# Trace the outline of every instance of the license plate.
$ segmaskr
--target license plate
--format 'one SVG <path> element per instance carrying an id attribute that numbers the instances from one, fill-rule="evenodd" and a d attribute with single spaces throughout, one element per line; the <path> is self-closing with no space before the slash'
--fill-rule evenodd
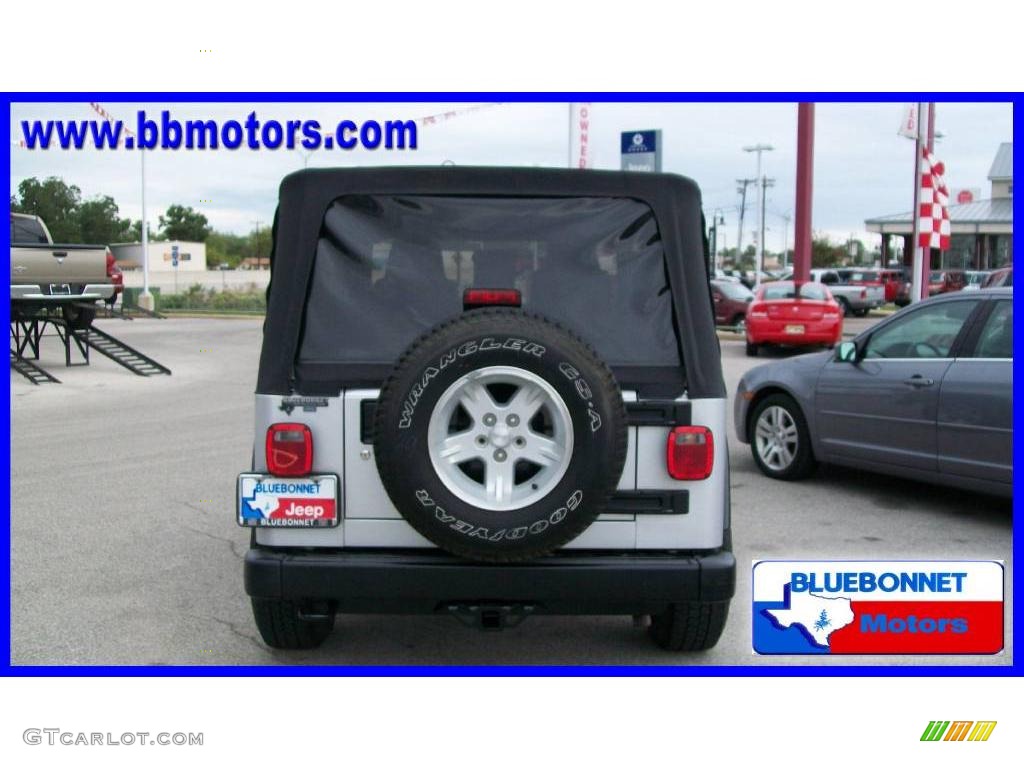
<path id="1" fill-rule="evenodd" d="M 786 334 L 803 334 L 805 331 L 805 326 L 801 324 L 787 324 L 784 329 Z"/>
<path id="2" fill-rule="evenodd" d="M 237 490 L 238 509 L 237 523 L 244 527 L 310 528 L 333 527 L 339 525 L 338 477 L 334 475 L 317 475 L 300 478 L 283 478 L 253 473 L 239 475 Z"/>
<path id="3" fill-rule="evenodd" d="M 50 295 L 71 295 L 71 289 L 69 284 L 50 284 Z"/>

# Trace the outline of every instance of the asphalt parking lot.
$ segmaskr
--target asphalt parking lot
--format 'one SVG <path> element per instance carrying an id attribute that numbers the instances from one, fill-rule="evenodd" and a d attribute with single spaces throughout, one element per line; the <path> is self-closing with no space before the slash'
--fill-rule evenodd
<path id="1" fill-rule="evenodd" d="M 259 639 L 242 585 L 242 561 L 249 535 L 234 524 L 235 475 L 249 466 L 252 443 L 253 394 L 261 334 L 261 319 L 98 320 L 97 324 L 174 370 L 171 377 L 140 378 L 95 353 L 91 367 L 64 368 L 63 350 L 55 337 L 43 340 L 43 365 L 64 383 L 34 386 L 12 371 L 12 663 L 17 665 L 392 664 L 681 664 L 1008 664 L 1012 662 L 1011 504 L 998 499 L 830 467 L 797 484 L 772 481 L 758 473 L 747 447 L 734 441 L 730 425 L 734 543 L 739 564 L 738 586 L 726 632 L 717 648 L 700 655 L 666 655 L 625 617 L 537 617 L 502 633 L 480 633 L 445 617 L 339 616 L 332 638 L 316 652 L 271 652 Z M 750 643 L 750 563 L 761 558 L 1002 559 L 1006 564 L 1006 651 L 985 657 L 790 657 L 783 659 L 753 656 Z M 743 371 L 780 353 L 746 358 L 739 337 L 722 336 L 724 367 L 730 398 Z M 849 320 L 847 330 L 863 328 L 872 320 Z"/>

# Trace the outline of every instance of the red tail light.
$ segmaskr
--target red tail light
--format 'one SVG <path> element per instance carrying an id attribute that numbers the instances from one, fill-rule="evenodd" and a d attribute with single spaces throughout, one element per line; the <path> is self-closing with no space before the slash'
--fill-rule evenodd
<path id="1" fill-rule="evenodd" d="M 109 278 L 114 274 L 116 261 L 112 252 L 108 247 L 106 250 L 106 274 Z"/>
<path id="2" fill-rule="evenodd" d="M 862 289 L 860 293 L 860 298 L 862 299 L 866 299 L 867 295 L 867 293 L 866 289 Z"/>
<path id="3" fill-rule="evenodd" d="M 711 475 L 714 461 L 714 444 L 712 432 L 708 428 L 701 426 L 681 426 L 673 429 L 669 434 L 667 448 L 667 469 L 670 476 L 677 480 L 703 480 Z"/>
<path id="4" fill-rule="evenodd" d="M 266 438 L 266 462 L 268 470 L 272 475 L 291 477 L 301 476 L 309 474 L 312 468 L 313 448 L 311 431 L 307 425 L 292 423 L 275 423 L 268 428 Z"/>
<path id="5" fill-rule="evenodd" d="M 498 306 L 521 307 L 521 294 L 519 290 L 513 289 L 475 289 L 468 289 L 464 292 L 463 303 L 465 310 L 489 306 Z"/>

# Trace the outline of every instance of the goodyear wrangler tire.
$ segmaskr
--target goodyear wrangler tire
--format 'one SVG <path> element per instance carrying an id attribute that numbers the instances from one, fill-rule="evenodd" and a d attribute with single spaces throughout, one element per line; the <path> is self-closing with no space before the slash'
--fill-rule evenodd
<path id="1" fill-rule="evenodd" d="M 446 551 L 477 561 L 510 562 L 536 557 L 563 546 L 584 531 L 598 516 L 621 476 L 627 443 L 626 416 L 620 391 L 611 371 L 586 344 L 550 321 L 512 309 L 484 309 L 471 312 L 438 327 L 415 342 L 401 358 L 380 393 L 375 420 L 375 454 L 380 475 L 392 502 L 414 529 Z"/>

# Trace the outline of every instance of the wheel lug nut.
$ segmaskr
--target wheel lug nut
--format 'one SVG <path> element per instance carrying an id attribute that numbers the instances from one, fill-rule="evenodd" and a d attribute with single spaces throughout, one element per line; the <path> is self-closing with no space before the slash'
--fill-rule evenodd
<path id="1" fill-rule="evenodd" d="M 497 420 L 495 414 L 489 413 L 483 416 L 483 423 L 487 426 L 494 426 Z"/>
<path id="2" fill-rule="evenodd" d="M 506 421 L 509 426 L 514 427 L 519 424 L 519 417 L 515 414 L 511 414 L 507 416 Z"/>
<path id="3" fill-rule="evenodd" d="M 502 462 L 506 460 L 507 456 L 506 451 L 499 449 L 494 452 L 494 459 L 499 462 Z"/>

